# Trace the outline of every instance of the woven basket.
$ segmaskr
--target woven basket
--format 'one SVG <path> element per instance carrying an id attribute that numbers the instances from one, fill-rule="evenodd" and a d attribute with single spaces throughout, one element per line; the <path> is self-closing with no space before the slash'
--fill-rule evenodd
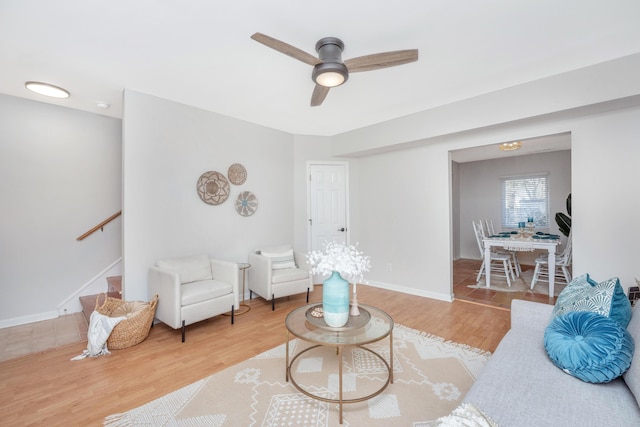
<path id="1" fill-rule="evenodd" d="M 115 326 L 106 342 L 109 349 L 122 349 L 130 347 L 140 343 L 148 336 L 155 314 L 158 298 L 157 294 L 147 305 L 145 308 L 133 316 L 122 321 Z M 96 311 L 103 315 L 108 316 L 117 308 L 127 302 L 117 298 L 107 297 L 104 293 L 96 297 Z M 105 296 L 105 300 L 100 306 L 99 299 L 104 294 Z"/>

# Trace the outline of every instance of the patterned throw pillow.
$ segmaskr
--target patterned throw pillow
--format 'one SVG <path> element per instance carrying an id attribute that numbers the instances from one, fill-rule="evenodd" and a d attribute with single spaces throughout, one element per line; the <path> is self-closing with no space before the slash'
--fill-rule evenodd
<path id="1" fill-rule="evenodd" d="M 297 267 L 295 263 L 293 249 L 282 252 L 268 252 L 262 251 L 261 253 L 263 256 L 271 258 L 272 270 L 295 268 Z"/>
<path id="2" fill-rule="evenodd" d="M 597 283 L 590 278 L 588 274 L 574 278 L 566 288 L 559 295 L 553 311 L 553 316 L 559 316 L 570 312 L 581 311 L 588 311 L 597 313 L 610 318 L 615 321 L 624 328 L 626 328 L 631 317 L 631 305 L 617 277 L 612 278 L 603 282 Z"/>
<path id="3" fill-rule="evenodd" d="M 620 376 L 628 370 L 634 353 L 634 343 L 633 339 L 627 330 L 611 319 L 595 312 L 583 311 L 574 311 L 554 318 L 545 331 L 544 340 L 545 349 L 553 363 L 567 373 L 586 382 L 595 383 L 606 383 Z"/>

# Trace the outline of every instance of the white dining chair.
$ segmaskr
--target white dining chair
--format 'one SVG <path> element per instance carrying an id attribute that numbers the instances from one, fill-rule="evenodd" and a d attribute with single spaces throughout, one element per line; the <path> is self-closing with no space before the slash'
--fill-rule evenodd
<path id="1" fill-rule="evenodd" d="M 486 234 L 490 236 L 496 234 L 493 222 L 491 219 L 485 219 L 484 222 L 485 226 L 485 230 Z"/>
<path id="2" fill-rule="evenodd" d="M 518 255 L 517 251 L 508 250 L 503 248 L 496 248 L 496 252 L 500 253 L 509 254 L 511 258 L 512 269 L 516 277 L 520 277 L 522 270 L 519 262 Z M 485 231 L 485 235 L 491 236 L 496 234 L 493 222 L 491 219 L 484 219 Z"/>
<path id="3" fill-rule="evenodd" d="M 485 259 L 483 238 L 485 238 L 485 234 L 483 228 L 481 220 L 473 220 L 472 223 L 480 255 L 483 261 L 477 276 L 476 281 L 479 282 L 483 274 L 486 274 L 487 269 L 492 268 L 491 273 L 506 278 L 508 286 L 511 287 L 511 278 L 515 279 L 511 262 L 511 256 L 507 254 L 491 251 L 489 265 L 486 265 Z M 500 274 L 500 271 L 495 268 L 501 265 L 504 274 Z"/>
<path id="4" fill-rule="evenodd" d="M 561 253 L 556 255 L 554 276 L 555 275 L 555 284 L 568 284 L 571 282 L 572 278 L 570 267 L 572 263 L 572 241 L 571 232 L 570 232 L 564 249 Z M 533 277 L 530 285 L 530 289 L 534 289 L 535 284 L 539 281 L 549 282 L 548 254 L 540 254 L 535 261 L 535 267 Z"/>

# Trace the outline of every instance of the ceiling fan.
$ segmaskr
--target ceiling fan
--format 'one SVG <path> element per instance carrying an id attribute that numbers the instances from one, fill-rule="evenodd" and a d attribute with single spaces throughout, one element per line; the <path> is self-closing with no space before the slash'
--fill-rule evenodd
<path id="1" fill-rule="evenodd" d="M 333 37 L 326 37 L 319 40 L 316 44 L 317 57 L 286 43 L 261 33 L 255 33 L 250 38 L 278 51 L 313 66 L 312 79 L 316 84 L 311 99 L 311 106 L 320 106 L 331 88 L 343 84 L 348 78 L 350 73 L 375 70 L 410 63 L 418 60 L 418 49 L 392 51 L 362 56 L 343 61 L 341 55 L 345 45 L 340 39 Z"/>

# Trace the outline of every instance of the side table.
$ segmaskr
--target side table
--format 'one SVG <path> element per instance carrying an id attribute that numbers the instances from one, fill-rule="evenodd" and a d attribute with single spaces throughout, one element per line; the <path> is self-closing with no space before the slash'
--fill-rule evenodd
<path id="1" fill-rule="evenodd" d="M 238 268 L 242 273 L 242 297 L 241 297 L 238 309 L 233 313 L 236 315 L 241 315 L 247 313 L 251 308 L 250 306 L 244 303 L 245 299 L 244 295 L 245 295 L 246 270 L 252 266 L 248 263 L 238 263 Z M 231 315 L 231 312 L 223 313 L 223 314 L 228 316 Z"/>
<path id="2" fill-rule="evenodd" d="M 251 308 L 250 306 L 244 303 L 245 299 L 245 290 L 246 276 L 246 272 L 252 265 L 248 263 L 238 263 L 238 267 L 242 274 L 242 295 L 241 300 L 242 302 L 238 305 L 240 306 L 237 313 L 235 313 L 239 315 L 247 313 Z M 244 310 L 240 309 L 243 308 Z"/>

